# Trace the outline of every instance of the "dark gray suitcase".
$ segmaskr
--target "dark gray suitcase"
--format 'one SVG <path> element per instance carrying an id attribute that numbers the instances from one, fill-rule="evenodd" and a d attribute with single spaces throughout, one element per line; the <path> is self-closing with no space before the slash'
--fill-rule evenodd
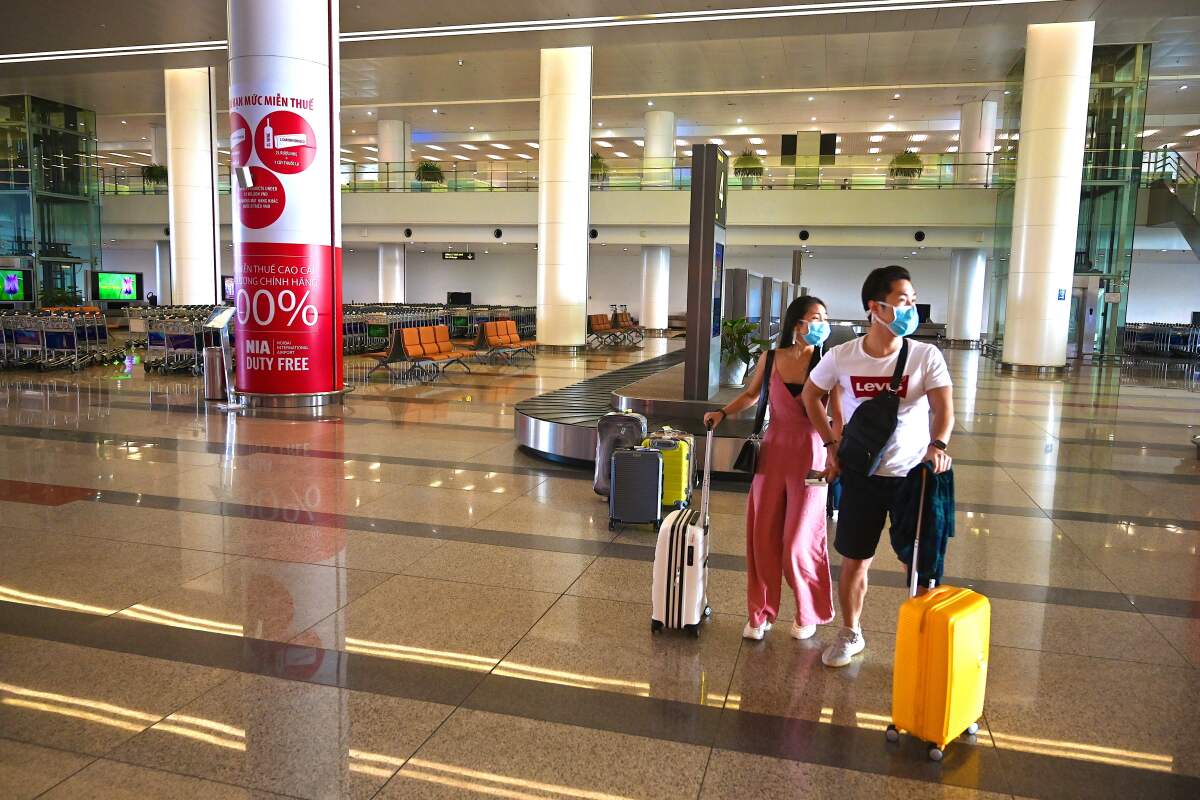
<path id="1" fill-rule="evenodd" d="M 617 523 L 648 523 L 657 526 L 661 523 L 662 510 L 661 503 L 663 475 L 663 459 L 661 451 L 653 448 L 636 447 L 615 450 L 612 456 L 609 503 L 609 530 L 615 530 Z"/>
<path id="2" fill-rule="evenodd" d="M 598 496 L 608 497 L 610 493 L 611 465 L 612 454 L 618 449 L 638 446 L 647 436 L 647 420 L 643 415 L 631 412 L 621 412 L 613 411 L 602 416 L 597 423 L 597 445 L 593 487 Z"/>

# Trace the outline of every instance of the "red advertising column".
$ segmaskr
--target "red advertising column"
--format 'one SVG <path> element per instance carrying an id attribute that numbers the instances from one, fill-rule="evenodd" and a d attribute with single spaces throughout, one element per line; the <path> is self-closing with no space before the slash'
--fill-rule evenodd
<path id="1" fill-rule="evenodd" d="M 339 0 L 229 0 L 228 9 L 232 199 L 236 316 L 236 389 L 250 404 L 309 405 L 340 401 L 343 388 L 342 345 L 340 202 L 337 176 L 339 144 Z"/>

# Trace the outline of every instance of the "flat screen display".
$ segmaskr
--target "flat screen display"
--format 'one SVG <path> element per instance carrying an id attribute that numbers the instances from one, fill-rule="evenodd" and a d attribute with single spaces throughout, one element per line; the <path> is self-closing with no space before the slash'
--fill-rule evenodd
<path id="1" fill-rule="evenodd" d="M 713 268 L 713 292 L 712 337 L 716 338 L 721 336 L 722 308 L 723 266 L 724 243 L 716 242 L 715 246 Z"/>
<path id="2" fill-rule="evenodd" d="M 233 301 L 235 298 L 235 278 L 232 276 L 223 276 L 223 293 L 222 291 L 223 300 L 228 301 Z"/>
<path id="3" fill-rule="evenodd" d="M 93 277 L 94 300 L 105 301 L 134 302 L 141 298 L 142 274 L 130 272 L 94 272 Z"/>
<path id="4" fill-rule="evenodd" d="M 32 272 L 28 270 L 16 269 L 0 269 L 0 301 L 13 302 L 25 302 L 33 300 Z"/>

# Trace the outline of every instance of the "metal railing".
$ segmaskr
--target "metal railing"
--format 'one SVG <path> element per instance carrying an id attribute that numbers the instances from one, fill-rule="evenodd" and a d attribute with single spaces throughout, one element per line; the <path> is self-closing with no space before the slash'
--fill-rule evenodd
<path id="1" fill-rule="evenodd" d="M 1160 181 L 1165 184 L 1194 217 L 1200 218 L 1200 174 L 1178 151 L 1163 148 L 1143 153 L 1142 186 L 1148 186 Z"/>

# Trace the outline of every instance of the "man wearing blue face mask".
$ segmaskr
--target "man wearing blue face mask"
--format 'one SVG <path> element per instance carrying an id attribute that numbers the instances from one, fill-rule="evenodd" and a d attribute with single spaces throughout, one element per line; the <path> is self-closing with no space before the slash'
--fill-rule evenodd
<path id="1" fill-rule="evenodd" d="M 929 462 L 937 473 L 950 469 L 951 459 L 946 451 L 954 421 L 951 378 L 940 350 L 929 344 L 905 338 L 918 328 L 917 297 L 908 271 L 896 265 L 874 269 L 863 284 L 861 296 L 864 310 L 869 312 L 871 325 L 866 335 L 832 348 L 813 370 L 801 397 L 829 455 L 826 474 L 829 481 L 840 475 L 843 491 L 834 546 L 843 559 L 838 588 L 839 601 L 844 619 L 836 641 L 825 650 L 821 659 L 829 667 L 845 666 L 866 647 L 860 624 L 868 583 L 868 574 L 886 519 L 893 512 L 897 490 L 910 470 L 922 462 Z M 860 406 L 888 391 L 898 398 L 894 432 L 871 457 L 841 464 L 838 457 L 838 438 L 820 410 L 826 396 L 836 385 L 842 420 L 849 426 Z"/>

